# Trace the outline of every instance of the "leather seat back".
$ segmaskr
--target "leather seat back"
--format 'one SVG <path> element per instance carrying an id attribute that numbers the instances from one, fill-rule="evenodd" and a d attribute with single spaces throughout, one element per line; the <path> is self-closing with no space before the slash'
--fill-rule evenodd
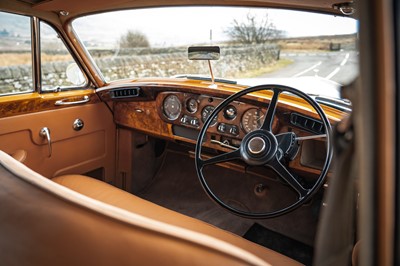
<path id="1" fill-rule="evenodd" d="M 57 184 L 34 172 L 4 153 L 0 151 L 0 256 L 2 265 L 167 265 L 269 265 L 262 260 L 246 251 L 228 243 L 204 234 L 164 223 L 135 214 L 89 198 Z"/>

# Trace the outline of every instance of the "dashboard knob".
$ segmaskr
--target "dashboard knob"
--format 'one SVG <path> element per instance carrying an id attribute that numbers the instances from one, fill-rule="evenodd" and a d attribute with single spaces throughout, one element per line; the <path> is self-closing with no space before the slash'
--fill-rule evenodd
<path id="1" fill-rule="evenodd" d="M 188 120 L 186 116 L 183 116 L 180 121 L 181 121 L 182 124 L 187 124 Z"/>
<path id="2" fill-rule="evenodd" d="M 226 129 L 226 125 L 222 123 L 221 122 L 218 126 L 218 131 L 224 133 Z"/>
<path id="3" fill-rule="evenodd" d="M 198 127 L 199 126 L 199 122 L 197 118 L 195 118 L 191 120 L 190 123 L 192 125 Z"/>
<path id="4" fill-rule="evenodd" d="M 229 131 L 230 134 L 234 135 L 238 135 L 238 128 L 236 126 L 232 126 Z"/>

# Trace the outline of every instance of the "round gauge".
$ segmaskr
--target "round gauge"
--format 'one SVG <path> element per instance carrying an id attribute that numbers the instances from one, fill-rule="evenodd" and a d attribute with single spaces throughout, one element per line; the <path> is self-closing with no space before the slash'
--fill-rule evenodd
<path id="1" fill-rule="evenodd" d="M 228 120 L 234 120 L 232 119 L 236 118 L 237 114 L 237 110 L 233 105 L 229 105 L 226 109 L 225 107 L 224 113 L 224 117 Z"/>
<path id="2" fill-rule="evenodd" d="M 186 107 L 187 111 L 191 113 L 195 113 L 198 109 L 198 104 L 197 100 L 193 98 L 189 98 L 186 103 Z"/>
<path id="3" fill-rule="evenodd" d="M 260 109 L 254 108 L 250 108 L 252 109 L 249 109 L 243 114 L 241 122 L 243 128 L 246 133 L 248 133 L 255 130 L 260 128 L 264 120 L 265 116 L 265 115 Z"/>
<path id="4" fill-rule="evenodd" d="M 179 116 L 181 112 L 181 104 L 177 96 L 175 95 L 169 95 L 164 99 L 163 106 L 163 110 L 166 117 L 170 120 L 176 120 Z"/>
<path id="5" fill-rule="evenodd" d="M 202 118 L 203 123 L 205 122 L 207 118 L 208 118 L 215 108 L 214 107 L 214 106 L 209 105 L 203 108 L 201 116 Z M 210 126 L 214 126 L 217 122 L 218 118 L 218 114 L 212 121 L 210 125 Z"/>

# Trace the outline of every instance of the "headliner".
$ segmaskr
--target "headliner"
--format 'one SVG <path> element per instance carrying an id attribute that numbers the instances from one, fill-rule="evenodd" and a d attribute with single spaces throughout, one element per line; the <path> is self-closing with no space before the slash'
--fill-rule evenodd
<path id="1" fill-rule="evenodd" d="M 188 0 L 107 0 L 26 0 L 16 0 L 29 4 L 34 10 L 41 11 L 58 12 L 62 10 L 68 12 L 70 18 L 87 14 L 120 9 L 147 7 L 162 6 L 187 5 L 219 5 L 254 6 L 276 7 L 300 9 L 305 10 L 311 10 L 329 13 L 342 14 L 338 10 L 333 8 L 334 4 L 346 2 L 354 2 L 351 0 L 202 0 L 198 1 Z"/>

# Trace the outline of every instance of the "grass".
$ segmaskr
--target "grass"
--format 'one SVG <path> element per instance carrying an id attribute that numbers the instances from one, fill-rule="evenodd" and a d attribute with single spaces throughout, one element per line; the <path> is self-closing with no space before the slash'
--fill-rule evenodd
<path id="1" fill-rule="evenodd" d="M 32 56 L 31 58 L 31 53 L 4 53 L 0 54 L 0 67 L 3 66 L 22 65 L 24 65 L 31 64 Z"/>
<path id="2" fill-rule="evenodd" d="M 261 76 L 265 74 L 273 72 L 283 68 L 293 63 L 293 61 L 288 59 L 282 58 L 274 63 L 274 64 L 266 66 L 267 67 L 260 68 L 253 70 L 248 71 L 240 75 L 240 78 L 253 78 Z"/>
<path id="3" fill-rule="evenodd" d="M 0 67 L 6 66 L 23 65 L 30 65 L 32 61 L 31 54 L 32 53 L 0 53 Z M 53 55 L 43 54 L 41 59 L 43 63 L 44 62 L 65 61 L 70 61 L 72 60 L 71 55 Z"/>

